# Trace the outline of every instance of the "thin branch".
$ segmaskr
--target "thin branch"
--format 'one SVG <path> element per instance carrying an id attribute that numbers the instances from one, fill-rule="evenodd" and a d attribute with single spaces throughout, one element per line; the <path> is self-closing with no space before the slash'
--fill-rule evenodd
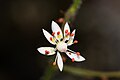
<path id="1" fill-rule="evenodd" d="M 47 65 L 49 65 L 46 69 L 43 76 L 39 79 L 42 80 L 51 80 L 54 75 L 54 74 L 56 70 L 54 68 L 56 67 L 54 67 L 49 64 Z"/>
<path id="2" fill-rule="evenodd" d="M 73 0 L 73 2 L 66 12 L 64 16 L 64 21 L 61 28 L 62 28 L 63 31 L 64 25 L 66 22 L 70 22 L 73 21 L 76 15 L 78 10 L 79 10 L 82 3 L 82 0 Z"/>
<path id="3" fill-rule="evenodd" d="M 73 21 L 78 10 L 79 10 L 82 3 L 82 0 L 73 0 L 73 3 L 67 11 L 66 10 L 65 17 L 65 21 L 69 21 L 72 20 Z"/>
<path id="4" fill-rule="evenodd" d="M 104 77 L 110 77 L 108 78 L 112 77 L 116 78 L 120 78 L 120 71 L 106 72 L 100 71 L 96 71 L 85 69 L 73 67 L 68 66 L 64 66 L 64 71 L 69 72 L 69 73 L 77 76 L 90 77 L 101 77 L 99 78 Z"/>

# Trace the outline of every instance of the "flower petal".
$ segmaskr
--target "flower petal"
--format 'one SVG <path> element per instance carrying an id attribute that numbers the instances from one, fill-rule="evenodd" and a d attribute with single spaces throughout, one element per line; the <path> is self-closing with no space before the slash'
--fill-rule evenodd
<path id="1" fill-rule="evenodd" d="M 74 35 L 70 37 L 69 41 L 67 43 L 68 47 L 69 46 L 73 44 L 73 42 L 75 35 L 75 31 L 77 30 L 72 30 L 74 31 L 70 34 L 74 34 Z"/>
<path id="2" fill-rule="evenodd" d="M 43 29 L 42 28 L 43 32 L 43 33 L 46 38 L 51 44 L 55 45 L 57 43 L 54 41 L 50 40 L 50 38 L 53 39 L 53 36 L 45 30 Z"/>
<path id="3" fill-rule="evenodd" d="M 56 48 L 50 47 L 41 47 L 37 49 L 41 54 L 48 55 L 54 55 L 56 50 L 54 49 Z"/>
<path id="4" fill-rule="evenodd" d="M 75 60 L 77 62 L 84 61 L 86 59 L 80 55 L 78 56 L 77 54 L 69 52 L 66 52 L 66 53 L 70 58 Z"/>
<path id="5" fill-rule="evenodd" d="M 70 34 L 70 28 L 68 24 L 68 23 L 67 21 L 64 27 L 64 38 L 69 31 Z M 70 36 L 66 37 L 66 40 L 70 40 L 69 39 Z"/>
<path id="6" fill-rule="evenodd" d="M 59 52 L 57 52 L 57 63 L 60 70 L 61 72 L 63 69 L 63 61 L 61 56 Z"/>
<path id="7" fill-rule="evenodd" d="M 63 35 L 61 30 L 59 26 L 56 22 L 52 21 L 52 31 L 55 32 L 55 36 L 57 40 L 59 40 L 63 38 Z"/>

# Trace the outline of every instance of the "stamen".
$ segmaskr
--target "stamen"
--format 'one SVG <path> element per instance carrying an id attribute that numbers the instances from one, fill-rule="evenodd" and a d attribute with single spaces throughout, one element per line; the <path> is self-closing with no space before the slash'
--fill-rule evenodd
<path id="1" fill-rule="evenodd" d="M 61 35 L 57 35 L 58 38 L 61 39 Z"/>
<path id="2" fill-rule="evenodd" d="M 68 31 L 67 36 L 70 35 L 70 31 L 69 33 Z"/>
<path id="3" fill-rule="evenodd" d="M 56 38 L 53 36 L 54 37 L 50 37 L 50 40 L 55 43 L 57 43 L 58 42 Z"/>
<path id="4" fill-rule="evenodd" d="M 55 32 L 53 32 L 52 35 L 53 37 L 55 34 Z"/>
<path id="5" fill-rule="evenodd" d="M 76 61 L 74 60 L 76 59 L 72 58 L 72 62 Z"/>
<path id="6" fill-rule="evenodd" d="M 58 31 L 57 34 L 58 36 L 60 33 L 60 31 Z"/>
<path id="7" fill-rule="evenodd" d="M 65 42 L 66 41 L 66 37 L 64 37 L 62 41 Z"/>
<path id="8" fill-rule="evenodd" d="M 73 44 L 73 40 L 71 38 L 70 36 L 70 38 L 67 42 L 67 44 Z"/>
<path id="9" fill-rule="evenodd" d="M 68 30 L 65 30 L 66 35 L 68 32 Z"/>
<path id="10" fill-rule="evenodd" d="M 64 42 L 69 38 L 70 32 L 67 31 L 69 30 L 65 30 L 65 36 L 63 40 L 62 41 Z"/>
<path id="11" fill-rule="evenodd" d="M 76 40 L 72 43 L 78 43 L 78 41 Z"/>
<path id="12" fill-rule="evenodd" d="M 50 53 L 49 51 L 45 50 L 45 53 L 46 55 Z"/>
<path id="13" fill-rule="evenodd" d="M 53 63 L 54 67 L 56 64 L 57 57 L 56 55 L 55 60 Z"/>
<path id="14" fill-rule="evenodd" d="M 56 62 L 53 62 L 53 66 L 57 65 L 56 64 Z"/>
<path id="15" fill-rule="evenodd" d="M 80 56 L 80 52 L 76 52 L 77 56 Z"/>
<path id="16" fill-rule="evenodd" d="M 74 34 L 72 32 L 70 36 L 74 36 Z"/>
<path id="17" fill-rule="evenodd" d="M 53 38 L 51 36 L 50 38 L 51 42 Z"/>

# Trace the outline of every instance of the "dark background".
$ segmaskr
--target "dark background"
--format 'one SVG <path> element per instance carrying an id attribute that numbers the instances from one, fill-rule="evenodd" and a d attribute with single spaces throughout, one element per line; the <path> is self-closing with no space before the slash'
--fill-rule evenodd
<path id="1" fill-rule="evenodd" d="M 64 13 L 67 10 L 72 2 L 72 0 L 4 0 L 0 1 L 0 51 L 1 49 L 0 56 L 0 80 L 39 80 L 43 74 L 48 65 L 50 58 L 47 57 L 40 54 L 39 53 L 36 49 L 41 46 L 52 46 L 45 38 L 43 34 L 41 29 L 43 28 L 50 32 L 51 32 L 51 21 L 54 20 L 54 21 L 61 17 L 63 17 L 63 13 L 61 13 L 61 9 Z M 116 71 L 120 70 L 120 66 L 119 62 L 120 52 L 119 53 L 120 47 L 120 1 L 118 0 L 84 0 L 80 10 L 78 12 L 74 21 L 72 22 L 71 27 L 72 31 L 75 27 L 77 29 L 76 36 L 76 38 L 79 42 L 79 44 L 72 46 L 73 50 L 80 49 L 80 50 L 82 54 L 86 59 L 86 61 L 79 64 L 67 62 L 63 65 L 71 65 L 85 68 L 94 70 L 109 71 Z M 86 80 L 88 80 L 84 78 L 80 78 L 67 74 L 64 71 L 63 73 L 57 72 L 56 76 L 59 77 L 59 80 L 80 80 L 78 79 Z M 115 78 L 114 78 L 110 80 L 115 80 Z M 98 80 L 100 79 L 95 79 Z"/>

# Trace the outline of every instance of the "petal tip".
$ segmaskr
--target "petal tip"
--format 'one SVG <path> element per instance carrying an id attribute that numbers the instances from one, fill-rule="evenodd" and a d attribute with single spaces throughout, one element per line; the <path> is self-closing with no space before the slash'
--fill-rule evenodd
<path id="1" fill-rule="evenodd" d="M 52 21 L 52 24 L 57 23 L 54 21 Z"/>
<path id="2" fill-rule="evenodd" d="M 60 69 L 61 73 L 63 70 L 64 69 Z"/>
<path id="3" fill-rule="evenodd" d="M 42 29 L 43 32 L 47 30 L 43 29 Z"/>
<path id="4" fill-rule="evenodd" d="M 41 52 L 41 48 L 37 48 L 38 52 L 42 53 Z"/>
<path id="5" fill-rule="evenodd" d="M 73 32 L 74 34 L 76 31 L 76 29 L 74 29 Z"/>
<path id="6" fill-rule="evenodd" d="M 65 25 L 68 25 L 68 22 L 66 22 Z"/>
<path id="7" fill-rule="evenodd" d="M 37 50 L 39 49 L 38 47 Z"/>
<path id="8" fill-rule="evenodd" d="M 85 61 L 86 59 L 85 58 L 81 56 L 80 59 L 81 57 L 81 61 Z"/>
<path id="9" fill-rule="evenodd" d="M 83 61 L 87 60 L 85 59 L 84 57 Z"/>

